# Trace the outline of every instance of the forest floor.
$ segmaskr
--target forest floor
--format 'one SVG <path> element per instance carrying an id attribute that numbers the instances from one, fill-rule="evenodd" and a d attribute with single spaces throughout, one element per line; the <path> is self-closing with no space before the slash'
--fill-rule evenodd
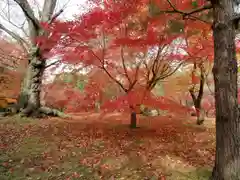
<path id="1" fill-rule="evenodd" d="M 128 128 L 129 115 L 117 114 L 112 114 L 99 119 L 97 114 L 89 115 L 75 114 L 73 118 L 69 120 L 64 120 L 56 118 L 39 119 L 21 118 L 17 116 L 13 117 L 5 117 L 0 119 L 0 180 L 26 180 L 30 179 L 35 180 L 101 180 L 148 180 L 207 180 L 210 175 L 214 159 L 215 140 L 214 139 L 214 119 L 207 119 L 204 125 L 200 126 L 195 125 L 195 120 L 175 119 L 171 119 L 164 117 L 139 117 L 139 128 L 132 130 Z"/>

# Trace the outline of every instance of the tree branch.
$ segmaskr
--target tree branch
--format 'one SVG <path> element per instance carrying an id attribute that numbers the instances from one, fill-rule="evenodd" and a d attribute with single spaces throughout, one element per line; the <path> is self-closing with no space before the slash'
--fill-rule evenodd
<path id="1" fill-rule="evenodd" d="M 197 99 L 200 100 L 201 100 L 203 96 L 204 86 L 205 81 L 204 70 L 203 64 L 201 64 L 200 70 L 201 72 L 200 79 L 201 77 L 200 81 L 200 85 L 198 94 Z"/>
<path id="2" fill-rule="evenodd" d="M 167 0 L 169 4 L 173 10 L 174 11 L 170 11 L 168 12 L 174 13 L 174 12 L 177 13 L 184 15 L 183 16 L 184 19 L 186 16 L 189 16 L 196 13 L 206 10 L 212 9 L 212 4 L 210 3 L 211 4 L 207 4 L 201 7 L 191 11 L 187 12 L 181 11 L 175 8 L 176 7 L 172 4 L 171 0 Z M 165 11 L 167 12 L 169 11 Z"/>
<path id="3" fill-rule="evenodd" d="M 57 19 L 58 15 L 59 17 L 60 15 L 61 14 L 65 11 L 62 9 L 59 11 L 54 15 L 53 16 L 49 21 L 48 24 L 50 24 Z"/>
<path id="4" fill-rule="evenodd" d="M 168 77 L 174 74 L 184 63 L 185 62 L 180 62 L 177 66 L 173 71 L 168 73 L 164 75 L 160 74 L 162 75 L 155 79 L 156 80 L 152 83 L 155 84 L 159 81 Z M 155 88 L 153 87 L 155 86 L 151 87 L 151 88 Z M 163 72 L 164 73 L 167 69 Z"/>
<path id="5" fill-rule="evenodd" d="M 46 22 L 52 21 L 51 20 L 54 12 L 54 8 L 55 10 L 57 0 L 46 0 L 44 1 L 44 5 L 43 7 L 41 21 Z"/>
<path id="6" fill-rule="evenodd" d="M 58 61 L 55 61 L 47 65 L 45 65 L 45 69 L 49 68 L 51 66 L 56 64 L 60 62 L 60 60 L 56 60 Z"/>
<path id="7" fill-rule="evenodd" d="M 125 62 L 124 54 L 122 45 L 121 48 L 121 58 L 124 71 L 124 75 L 125 75 L 129 82 L 130 85 L 132 82 L 129 76 L 128 75 L 127 68 Z"/>
<path id="8" fill-rule="evenodd" d="M 20 7 L 22 10 L 24 14 L 27 18 L 28 20 L 32 22 L 33 26 L 37 29 L 39 29 L 41 27 L 38 20 L 34 15 L 34 13 L 27 0 L 14 0 Z"/>
<path id="9" fill-rule="evenodd" d="M 109 71 L 104 67 L 104 63 L 101 64 L 103 65 L 98 68 L 102 69 L 115 83 L 117 83 L 126 93 L 127 91 L 128 90 L 124 87 L 122 83 L 112 76 L 111 73 L 107 72 Z M 90 50 L 90 51 L 93 55 L 94 56 L 101 62 L 104 62 L 104 60 L 102 60 L 95 54 L 93 50 Z"/>
<path id="10" fill-rule="evenodd" d="M 28 41 L 26 41 L 20 36 L 10 30 L 4 26 L 0 23 L 0 29 L 1 29 L 8 34 L 17 41 L 18 41 L 18 42 L 24 50 L 26 52 L 28 52 L 27 48 L 28 50 L 28 45 L 30 45 L 26 42 Z"/>

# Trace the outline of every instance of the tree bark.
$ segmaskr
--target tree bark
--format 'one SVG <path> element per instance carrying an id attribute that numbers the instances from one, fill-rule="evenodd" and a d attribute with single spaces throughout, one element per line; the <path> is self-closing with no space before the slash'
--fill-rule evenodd
<path id="1" fill-rule="evenodd" d="M 40 94 L 41 90 L 43 73 L 45 68 L 45 59 L 44 59 L 40 56 L 42 55 L 37 53 L 32 55 L 32 58 L 28 66 L 28 68 L 23 84 L 22 91 L 20 95 L 19 100 L 18 111 L 20 110 L 21 115 L 24 116 L 28 116 L 41 117 L 44 115 L 56 116 L 66 118 L 64 117 L 69 117 L 62 112 L 55 109 L 52 109 L 48 107 L 43 107 L 40 102 Z"/>
<path id="2" fill-rule="evenodd" d="M 236 57 L 235 36 L 234 27 L 232 19 L 233 13 L 233 2 L 230 0 L 212 0 L 214 21 L 213 27 L 214 47 L 214 64 L 213 71 L 215 87 L 216 113 L 216 147 L 215 164 L 212 175 L 212 180 L 240 180 L 240 128 L 239 113 L 237 101 L 237 64 Z"/>
<path id="3" fill-rule="evenodd" d="M 130 128 L 132 129 L 137 128 L 137 116 L 136 107 L 134 108 L 131 104 L 130 107 L 129 107 L 131 111 L 130 116 Z"/>
<path id="4" fill-rule="evenodd" d="M 30 87 L 30 82 L 31 78 L 30 80 L 31 69 L 29 65 L 29 61 L 26 68 L 26 72 L 25 72 L 23 80 L 22 80 L 20 93 L 18 97 L 18 102 L 16 107 L 16 111 L 19 112 L 21 108 L 22 109 L 26 108 L 27 104 L 29 91 Z"/>
<path id="5" fill-rule="evenodd" d="M 133 128 L 131 129 L 137 128 L 137 119 L 136 112 L 133 111 L 132 113 L 131 111 L 131 115 L 130 120 L 131 120 L 130 124 L 130 128 Z"/>
<path id="6" fill-rule="evenodd" d="M 195 106 L 197 118 L 197 122 L 195 122 L 199 125 L 203 124 L 204 120 L 205 120 L 205 112 L 203 108 L 202 109 L 201 104 L 202 103 L 196 102 Z"/>
<path id="7" fill-rule="evenodd" d="M 41 105 L 40 102 L 40 95 L 42 82 L 42 78 L 45 66 L 45 60 L 41 58 L 42 57 L 37 54 L 33 54 L 32 59 L 29 65 L 29 75 L 28 73 L 29 78 L 29 82 L 27 98 L 27 105 L 22 111 L 23 114 L 29 116 L 27 115 L 31 115 L 34 112 L 38 111 Z"/>
<path id="8" fill-rule="evenodd" d="M 202 64 L 198 64 L 200 65 L 200 74 L 201 72 L 200 79 L 200 83 L 198 93 L 198 95 L 196 96 L 194 91 L 195 87 L 195 84 L 189 91 L 191 96 L 194 104 L 194 106 L 196 110 L 197 122 L 195 122 L 199 125 L 203 124 L 203 123 L 205 119 L 205 112 L 203 108 L 202 109 L 201 104 L 204 92 L 204 88 L 205 80 L 204 72 L 203 61 Z M 197 63 L 195 61 L 194 66 L 193 74 L 196 71 L 197 67 Z"/>

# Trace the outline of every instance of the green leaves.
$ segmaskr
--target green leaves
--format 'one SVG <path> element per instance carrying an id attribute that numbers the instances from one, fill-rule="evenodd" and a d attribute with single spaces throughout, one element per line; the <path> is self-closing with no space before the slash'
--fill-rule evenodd
<path id="1" fill-rule="evenodd" d="M 83 91 L 86 83 L 83 81 L 77 81 L 76 87 L 81 91 Z"/>
<path id="2" fill-rule="evenodd" d="M 238 68 L 238 72 L 240 72 L 240 65 Z"/>
<path id="3" fill-rule="evenodd" d="M 192 6 L 195 8 L 199 7 L 198 6 L 198 2 L 195 0 L 196 1 L 192 1 Z"/>

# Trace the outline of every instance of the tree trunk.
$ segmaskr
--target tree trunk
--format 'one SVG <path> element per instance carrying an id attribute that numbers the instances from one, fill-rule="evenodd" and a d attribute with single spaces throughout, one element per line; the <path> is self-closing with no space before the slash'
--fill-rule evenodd
<path id="1" fill-rule="evenodd" d="M 30 79 L 31 81 L 30 77 L 31 69 L 29 65 L 28 67 L 21 85 L 21 91 L 18 98 L 18 102 L 16 108 L 16 110 L 14 111 L 18 112 L 22 109 L 26 108 L 27 106 L 28 97 L 29 93 L 30 85 Z"/>
<path id="2" fill-rule="evenodd" d="M 131 120 L 130 124 L 130 128 L 133 128 L 131 129 L 137 128 L 137 119 L 136 112 L 133 111 L 132 113 L 131 111 L 131 115 L 130 120 Z"/>
<path id="3" fill-rule="evenodd" d="M 193 91 L 189 90 L 191 91 L 189 91 L 192 97 L 192 98 L 196 112 L 197 119 L 196 123 L 199 125 L 203 124 L 203 123 L 205 119 L 205 112 L 203 108 L 201 107 L 201 103 L 202 99 L 203 91 L 199 91 L 199 93 L 202 93 L 196 97 Z"/>
<path id="4" fill-rule="evenodd" d="M 216 104 L 215 102 L 216 112 L 216 145 L 215 166 L 213 170 L 212 176 L 212 180 L 240 180 L 240 127 L 239 114 L 237 102 L 237 63 L 236 59 L 235 36 L 233 22 L 231 18 L 233 14 L 233 2 L 230 0 L 212 0 L 214 21 L 213 27 L 214 45 L 214 64 L 213 71 L 215 86 L 215 96 Z"/>
<path id="5" fill-rule="evenodd" d="M 22 113 L 28 116 L 29 115 L 36 112 L 40 107 L 41 106 L 40 101 L 40 94 L 42 82 L 42 78 L 45 66 L 45 60 L 41 59 L 41 57 L 36 55 L 34 55 L 29 65 L 29 73 L 28 75 L 29 79 L 27 78 L 29 84 L 28 88 L 29 87 L 27 94 L 27 105 L 22 111 Z"/>
<path id="6" fill-rule="evenodd" d="M 45 67 L 45 60 L 40 57 L 42 56 L 37 55 L 33 55 L 32 59 L 28 67 L 29 68 L 25 78 L 25 82 L 23 85 L 23 90 L 21 95 L 20 96 L 19 100 L 20 102 L 22 96 L 23 100 L 22 98 L 22 104 L 19 102 L 21 106 L 21 114 L 24 116 L 31 116 L 42 117 L 42 115 L 48 115 L 61 117 L 65 118 L 69 117 L 60 111 L 46 107 L 41 106 L 40 94 L 41 90 L 42 80 L 43 74 Z"/>
<path id="7" fill-rule="evenodd" d="M 203 108 L 202 108 L 200 103 L 198 101 L 195 105 L 197 120 L 196 124 L 197 123 L 199 125 L 203 124 L 203 123 L 205 119 L 205 112 Z"/>
<path id="8" fill-rule="evenodd" d="M 202 110 L 201 104 L 204 92 L 205 77 L 204 72 L 204 70 L 203 61 L 199 66 L 201 74 L 200 77 L 200 84 L 198 92 L 198 95 L 196 96 L 194 91 L 195 87 L 195 84 L 189 91 L 193 101 L 196 112 L 197 118 L 197 122 L 195 122 L 199 125 L 203 124 L 203 123 L 205 119 L 205 113 L 203 108 Z M 194 68 L 192 73 L 194 74 L 197 68 L 197 64 L 198 63 L 194 62 Z"/>

